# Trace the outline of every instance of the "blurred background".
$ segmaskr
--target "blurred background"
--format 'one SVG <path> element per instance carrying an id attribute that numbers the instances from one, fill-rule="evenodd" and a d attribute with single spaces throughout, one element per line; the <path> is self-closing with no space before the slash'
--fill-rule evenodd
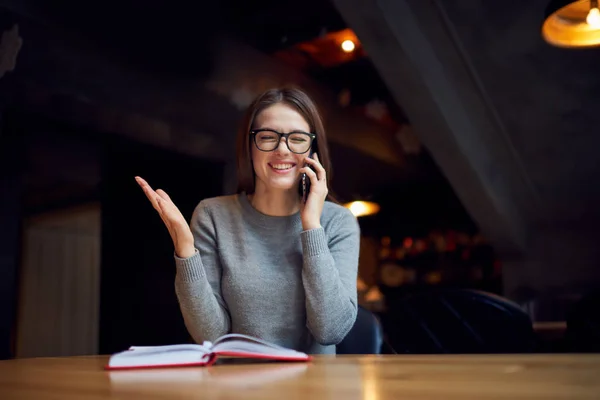
<path id="1" fill-rule="evenodd" d="M 554 340 L 546 349 L 562 350 L 569 314 L 583 297 L 597 288 L 600 280 L 598 234 L 600 215 L 599 157 L 600 53 L 596 48 L 567 48 L 548 43 L 541 33 L 548 3 L 544 1 L 307 0 L 302 2 L 279 0 L 200 2 L 113 0 L 78 2 L 70 0 L 0 0 L 0 358 L 108 353 L 130 346 L 188 341 L 173 289 L 174 265 L 169 235 L 132 177 L 139 175 L 168 192 L 188 220 L 195 205 L 204 198 L 236 192 L 234 140 L 242 112 L 259 91 L 290 83 L 306 89 L 318 102 L 325 120 L 333 162 L 332 193 L 357 214 L 362 231 L 358 286 L 361 305 L 379 316 L 389 343 L 399 349 L 397 313 L 405 296 L 430 290 L 459 289 L 483 291 L 513 303 L 528 316 L 536 333 Z"/>

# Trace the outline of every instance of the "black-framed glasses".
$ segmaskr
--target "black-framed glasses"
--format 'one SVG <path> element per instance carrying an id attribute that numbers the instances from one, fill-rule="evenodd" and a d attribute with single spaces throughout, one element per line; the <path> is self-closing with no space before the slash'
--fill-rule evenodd
<path id="1" fill-rule="evenodd" d="M 295 131 L 287 133 L 283 133 L 270 129 L 259 129 L 255 130 L 251 130 L 250 132 L 257 148 L 262 151 L 268 152 L 276 150 L 281 142 L 281 137 L 284 137 L 287 146 L 290 151 L 297 154 L 301 154 L 306 153 L 310 149 L 313 142 L 316 137 L 316 134 L 299 131 Z"/>

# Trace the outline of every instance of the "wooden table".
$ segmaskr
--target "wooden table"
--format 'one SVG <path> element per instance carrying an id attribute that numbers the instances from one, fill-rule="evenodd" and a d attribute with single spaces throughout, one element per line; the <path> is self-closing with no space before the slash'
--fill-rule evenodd
<path id="1" fill-rule="evenodd" d="M 382 356 L 320 356 L 310 363 L 283 364 L 279 363 L 235 365 L 227 364 L 204 368 L 200 367 L 107 372 L 102 369 L 108 357 L 41 358 L 0 361 L 0 399 L 148 399 L 269 399 L 359 399 L 370 400 L 403 399 L 600 399 L 600 355 L 425 356 L 386 355 Z"/>

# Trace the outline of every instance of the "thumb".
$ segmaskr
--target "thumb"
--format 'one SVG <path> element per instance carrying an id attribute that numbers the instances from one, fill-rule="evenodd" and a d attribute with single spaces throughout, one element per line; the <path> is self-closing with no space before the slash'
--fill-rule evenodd
<path id="1" fill-rule="evenodd" d="M 157 189 L 156 192 L 161 198 L 167 200 L 171 201 L 170 197 L 169 196 L 165 191 L 161 189 Z"/>

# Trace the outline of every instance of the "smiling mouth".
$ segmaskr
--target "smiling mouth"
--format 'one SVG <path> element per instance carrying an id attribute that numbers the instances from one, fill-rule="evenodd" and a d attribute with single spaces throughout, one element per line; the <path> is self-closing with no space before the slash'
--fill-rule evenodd
<path id="1" fill-rule="evenodd" d="M 269 163 L 269 166 L 274 169 L 278 171 L 286 171 L 292 169 L 295 165 L 296 164 L 288 163 Z"/>

